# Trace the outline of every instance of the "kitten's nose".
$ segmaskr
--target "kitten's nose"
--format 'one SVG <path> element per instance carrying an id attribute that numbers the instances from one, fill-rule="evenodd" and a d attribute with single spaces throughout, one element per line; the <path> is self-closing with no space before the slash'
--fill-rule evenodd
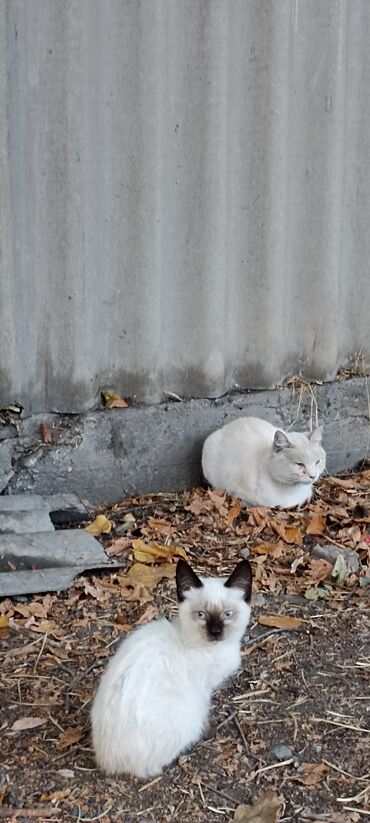
<path id="1" fill-rule="evenodd" d="M 209 628 L 209 633 L 213 638 L 217 640 L 221 635 L 223 630 L 221 626 L 217 625 L 214 625 Z"/>

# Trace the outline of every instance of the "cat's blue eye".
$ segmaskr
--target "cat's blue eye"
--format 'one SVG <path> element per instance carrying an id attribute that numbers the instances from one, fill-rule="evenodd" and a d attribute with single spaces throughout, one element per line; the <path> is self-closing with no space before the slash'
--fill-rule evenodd
<path id="1" fill-rule="evenodd" d="M 224 619 L 230 619 L 232 618 L 234 614 L 233 610 L 226 610 L 223 615 Z"/>
<path id="2" fill-rule="evenodd" d="M 195 614 L 198 619 L 202 621 L 206 619 L 206 615 L 204 611 L 196 611 Z"/>

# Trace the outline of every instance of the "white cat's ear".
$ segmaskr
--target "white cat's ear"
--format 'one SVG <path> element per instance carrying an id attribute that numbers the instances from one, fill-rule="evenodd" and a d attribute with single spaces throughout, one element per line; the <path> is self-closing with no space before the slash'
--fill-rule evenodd
<path id="1" fill-rule="evenodd" d="M 176 569 L 176 576 L 177 596 L 180 603 L 185 599 L 185 593 L 192 588 L 201 588 L 203 584 L 199 577 L 195 573 L 187 562 L 182 559 L 179 559 Z"/>
<path id="2" fill-rule="evenodd" d="M 238 588 L 243 590 L 244 594 L 244 598 L 247 603 L 249 603 L 251 599 L 252 589 L 252 573 L 251 566 L 248 560 L 242 560 L 236 567 L 224 585 L 228 588 Z"/>
<path id="3" fill-rule="evenodd" d="M 322 439 L 323 430 L 323 426 L 320 426 L 315 428 L 310 432 L 308 433 L 308 437 L 312 443 L 320 444 Z"/>
<path id="4" fill-rule="evenodd" d="M 274 437 L 274 451 L 279 452 L 291 446 L 291 445 L 285 433 L 280 430 L 276 430 Z"/>

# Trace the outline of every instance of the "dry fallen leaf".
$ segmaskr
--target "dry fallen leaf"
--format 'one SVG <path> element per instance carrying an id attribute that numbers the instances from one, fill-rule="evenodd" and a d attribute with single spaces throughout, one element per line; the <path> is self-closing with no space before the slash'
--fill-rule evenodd
<path id="1" fill-rule="evenodd" d="M 90 534 L 94 536 L 98 536 L 101 534 L 109 534 L 114 524 L 106 516 L 101 514 L 102 515 L 97 515 L 95 519 L 89 526 L 85 527 L 85 531 Z"/>
<path id="2" fill-rule="evenodd" d="M 254 798 L 251 805 L 239 805 L 236 809 L 234 816 L 235 823 L 275 823 L 279 820 L 284 807 L 284 803 L 274 791 L 268 789 L 258 796 Z"/>
<path id="3" fill-rule="evenodd" d="M 162 579 L 167 578 L 171 579 L 175 576 L 176 570 L 175 564 L 164 563 L 159 566 L 150 566 L 140 563 L 134 563 L 126 574 L 119 576 L 120 585 L 130 585 L 134 586 L 139 584 L 149 589 L 155 587 Z"/>
<path id="4" fill-rule="evenodd" d="M 188 561 L 189 559 L 184 549 L 174 545 L 165 546 L 154 542 L 147 544 L 141 539 L 132 540 L 132 545 L 134 557 L 139 563 L 152 564 L 170 560 L 175 557 L 181 557 Z"/>
<path id="5" fill-rule="evenodd" d="M 321 535 L 325 532 L 326 528 L 326 520 L 319 512 L 314 512 L 310 518 L 309 517 L 308 523 L 306 529 L 306 533 L 310 535 Z"/>
<path id="6" fill-rule="evenodd" d="M 108 557 L 115 556 L 121 556 L 129 554 L 131 550 L 132 546 L 132 538 L 126 537 L 119 537 L 119 538 L 112 540 L 110 544 L 104 549 Z"/>
<path id="7" fill-rule="evenodd" d="M 120 583 L 120 593 L 122 600 L 132 602 L 137 602 L 141 604 L 147 603 L 151 601 L 152 597 L 147 589 L 144 585 L 140 584 L 132 584 L 128 581 L 124 583 L 124 578 L 121 578 Z"/>
<path id="8" fill-rule="evenodd" d="M 58 744 L 61 749 L 67 748 L 71 746 L 80 741 L 82 734 L 81 729 L 68 729 L 59 735 Z"/>
<path id="9" fill-rule="evenodd" d="M 297 772 L 296 779 L 307 787 L 310 788 L 314 788 L 317 784 L 321 782 L 328 773 L 329 769 L 324 763 L 313 764 L 307 763 L 302 763 Z"/>
<path id="10" fill-rule="evenodd" d="M 228 527 L 232 527 L 235 519 L 237 518 L 240 513 L 241 509 L 241 501 L 237 499 L 235 499 L 232 504 L 227 516 L 227 525 Z"/>
<path id="11" fill-rule="evenodd" d="M 108 391 L 104 392 L 102 390 L 101 394 L 104 406 L 108 409 L 117 408 L 124 408 L 128 407 L 128 403 L 119 395 L 113 392 Z"/>
<path id="12" fill-rule="evenodd" d="M 298 628 L 302 625 L 304 621 L 302 619 L 298 618 L 281 615 L 259 615 L 258 621 L 261 625 L 285 629 L 293 629 Z"/>
<path id="13" fill-rule="evenodd" d="M 53 442 L 53 438 L 50 430 L 47 424 L 45 423 L 41 423 L 40 426 L 40 431 L 42 443 L 47 444 L 52 444 Z"/>
<path id="14" fill-rule="evenodd" d="M 0 616 L 0 629 L 6 628 L 8 626 L 9 622 L 8 616 Z"/>
<path id="15" fill-rule="evenodd" d="M 301 529 L 299 526 L 289 525 L 285 525 L 274 519 L 271 519 L 270 524 L 272 528 L 286 543 L 290 544 L 301 545 L 303 542 L 303 538 Z"/>
<path id="16" fill-rule="evenodd" d="M 20 718 L 13 723 L 11 730 L 16 731 L 20 731 L 32 729 L 44 725 L 48 722 L 47 718 L 33 717 L 24 717 Z"/>

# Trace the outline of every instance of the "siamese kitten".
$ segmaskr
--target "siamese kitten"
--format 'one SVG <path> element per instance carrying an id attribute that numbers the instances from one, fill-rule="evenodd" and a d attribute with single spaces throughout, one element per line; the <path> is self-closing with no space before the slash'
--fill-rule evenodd
<path id="1" fill-rule="evenodd" d="M 271 507 L 280 506 L 287 508 L 305 503 L 312 495 L 313 485 L 325 468 L 326 454 L 321 445 L 322 426 L 308 433 L 284 432 L 259 418 L 245 417 L 236 419 L 210 435 L 205 441 L 202 456 L 202 467 L 205 478 L 216 489 L 225 489 L 231 496 L 239 498 L 250 505 Z"/>
<path id="2" fill-rule="evenodd" d="M 250 618 L 250 605 L 252 582 L 251 566 L 247 560 L 240 562 L 228 579 L 198 577 L 187 563 L 180 559 L 176 571 L 177 594 L 179 603 L 178 616 L 173 622 L 163 619 L 143 625 L 124 640 L 111 660 L 98 688 L 91 712 L 93 744 L 98 766 L 108 774 L 126 773 L 142 778 L 147 778 L 158 774 L 185 750 L 200 739 L 206 726 L 212 691 L 237 669 L 241 661 L 240 643 Z"/>

